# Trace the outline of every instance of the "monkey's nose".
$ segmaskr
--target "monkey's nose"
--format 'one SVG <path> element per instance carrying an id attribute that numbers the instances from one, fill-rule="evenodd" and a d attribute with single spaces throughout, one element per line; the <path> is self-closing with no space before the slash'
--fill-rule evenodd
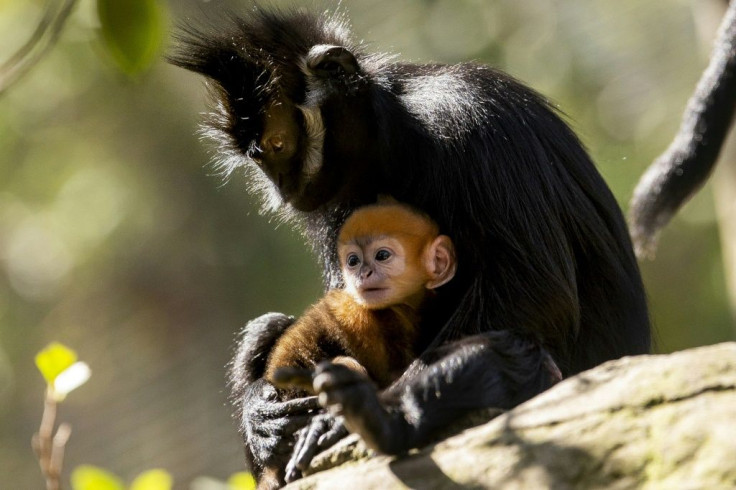
<path id="1" fill-rule="evenodd" d="M 261 145 L 262 152 L 267 153 L 277 154 L 283 152 L 286 147 L 286 142 L 284 136 L 280 134 L 273 134 L 262 140 Z"/>
<path id="2" fill-rule="evenodd" d="M 268 144 L 271 150 L 275 153 L 279 153 L 284 150 L 284 138 L 280 135 L 275 135 L 268 139 Z"/>

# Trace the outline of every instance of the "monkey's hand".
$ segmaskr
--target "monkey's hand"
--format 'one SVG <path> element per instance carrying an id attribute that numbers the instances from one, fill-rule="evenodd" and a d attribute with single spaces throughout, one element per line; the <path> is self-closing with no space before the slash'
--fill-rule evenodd
<path id="1" fill-rule="evenodd" d="M 396 413 L 390 412 L 381 401 L 375 384 L 364 374 L 351 369 L 344 365 L 323 362 L 316 367 L 313 385 L 321 406 L 325 407 L 333 416 L 341 417 L 348 431 L 359 434 L 367 445 L 372 449 L 383 454 L 395 454 L 402 450 L 394 445 L 403 438 L 401 434 L 411 429 L 403 417 Z"/>
<path id="2" fill-rule="evenodd" d="M 315 455 L 332 446 L 349 434 L 341 417 L 335 417 L 329 413 L 323 413 L 313 416 L 308 425 L 297 433 L 297 440 L 285 471 L 285 479 L 287 483 L 294 481 L 301 477 L 302 471 L 308 468 Z"/>
<path id="3" fill-rule="evenodd" d="M 278 313 L 268 313 L 250 321 L 242 331 L 236 354 L 230 366 L 230 380 L 231 394 L 240 422 L 240 429 L 245 444 L 246 460 L 253 471 L 257 474 L 265 467 L 274 467 L 283 468 L 291 455 L 294 438 L 293 433 L 306 425 L 310 418 L 319 407 L 316 397 L 303 398 L 280 402 L 275 388 L 262 378 L 269 353 L 280 336 L 293 322 L 294 318 Z"/>
<path id="4" fill-rule="evenodd" d="M 307 425 L 312 417 L 315 411 L 319 409 L 317 398 L 313 396 L 280 402 L 275 388 L 265 380 L 259 379 L 246 387 L 243 395 L 241 428 L 246 448 L 250 453 L 254 464 L 256 468 L 272 467 L 283 467 L 292 453 L 293 443 L 292 435 Z"/>
<path id="5" fill-rule="evenodd" d="M 395 443 L 401 440 L 401 433 L 412 430 L 400 414 L 388 412 L 379 399 L 378 393 L 374 384 L 367 376 L 344 365 L 325 362 L 318 364 L 314 372 L 313 387 L 318 396 L 319 402 L 328 412 L 314 417 L 308 426 L 300 431 L 293 455 L 287 467 L 286 474 L 287 483 L 300 477 L 300 470 L 306 469 L 315 455 L 319 452 L 332 446 L 350 432 L 359 434 L 370 448 L 385 454 L 395 454 L 401 450 Z"/>

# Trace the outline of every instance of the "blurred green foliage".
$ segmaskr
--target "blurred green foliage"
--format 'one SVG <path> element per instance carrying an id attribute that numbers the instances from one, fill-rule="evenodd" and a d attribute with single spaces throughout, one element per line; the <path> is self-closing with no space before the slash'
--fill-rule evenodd
<path id="1" fill-rule="evenodd" d="M 39 419 L 42 382 L 32 367 L 34 353 L 53 339 L 72 345 L 96 371 L 86 388 L 64 403 L 61 416 L 75 427 L 66 457 L 68 469 L 85 462 L 107 468 L 128 480 L 153 465 L 167 468 L 178 482 L 195 482 L 196 475 L 211 475 L 222 480 L 242 467 L 241 445 L 227 406 L 224 374 L 236 331 L 249 319 L 269 310 L 297 314 L 322 291 L 317 266 L 298 234 L 258 213 L 258 202 L 247 193 L 243 176 L 235 175 L 227 183 L 214 174 L 207 148 L 195 135 L 206 98 L 203 80 L 157 61 L 133 82 L 107 61 L 98 33 L 101 23 L 94 0 L 81 0 L 54 50 L 0 100 L 0 454 L 7 488 L 37 488 L 41 483 L 28 441 Z M 675 134 L 684 105 L 705 64 L 692 14 L 709 2 L 613 0 L 342 0 L 358 39 L 367 39 L 370 49 L 400 53 L 402 60 L 448 62 L 475 60 L 503 68 L 555 101 L 584 141 L 624 207 L 640 174 Z M 642 265 L 661 352 L 734 339 L 710 191 L 706 188 L 683 210 L 663 235 L 657 260 Z M 37 24 L 44 1 L 0 0 L 0 63 L 23 44 Z M 228 7 L 239 11 L 245 2 L 214 0 L 169 1 L 171 20 L 217 19 Z M 114 18 L 119 32 L 142 27 L 130 17 Z M 335 8 L 336 2 L 314 0 L 317 8 Z M 121 40 L 142 50 L 149 44 Z M 278 5 L 301 3 L 273 0 Z"/>
<path id="2" fill-rule="evenodd" d="M 97 10 L 100 23 L 100 32 L 104 44 L 119 68 L 127 75 L 136 76 L 148 69 L 157 59 L 160 55 L 160 49 L 166 34 L 166 25 L 164 21 L 164 10 L 157 0 L 127 0 L 123 2 L 116 0 L 97 0 Z"/>

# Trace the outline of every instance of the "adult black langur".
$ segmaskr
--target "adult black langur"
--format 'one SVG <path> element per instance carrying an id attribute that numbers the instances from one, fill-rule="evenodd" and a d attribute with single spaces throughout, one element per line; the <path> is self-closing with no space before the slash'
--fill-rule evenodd
<path id="1" fill-rule="evenodd" d="M 709 64 L 698 83 L 694 93 L 688 102 L 677 136 L 663 154 L 658 157 L 641 178 L 634 192 L 630 209 L 631 231 L 638 255 L 652 255 L 656 246 L 656 238 L 659 230 L 666 225 L 679 208 L 702 186 L 714 168 L 722 147 L 732 123 L 736 106 L 736 2 L 730 2 L 718 32 Z"/>
<path id="2" fill-rule="evenodd" d="M 422 323 L 421 355 L 398 381 L 381 393 L 340 365 L 318 370 L 314 385 L 331 407 L 342 406 L 344 413 L 312 412 L 318 405 L 313 397 L 279 402 L 274 388 L 261 378 L 270 347 L 294 319 L 280 314 L 268 314 L 247 324 L 231 367 L 232 394 L 244 438 L 247 462 L 257 475 L 264 466 L 289 463 L 292 479 L 314 454 L 345 435 L 345 424 L 381 452 L 394 454 L 429 443 L 437 430 L 477 408 L 511 408 L 553 385 L 548 358 L 552 357 L 566 377 L 613 358 L 650 351 L 650 328 L 644 292 L 625 221 L 617 203 L 576 136 L 544 98 L 507 75 L 489 67 L 471 63 L 452 65 L 400 63 L 389 56 L 369 53 L 351 39 L 343 16 L 256 8 L 246 16 L 234 18 L 212 30 L 186 29 L 171 62 L 208 77 L 215 104 L 208 131 L 219 143 L 225 173 L 241 167 L 251 170 L 254 187 L 265 195 L 266 206 L 301 228 L 322 262 L 326 289 L 343 287 L 336 250 L 337 230 L 351 210 L 386 194 L 426 212 L 454 241 L 461 261 L 454 280 L 444 286 L 436 313 Z M 291 433 L 308 422 L 294 448 Z"/>

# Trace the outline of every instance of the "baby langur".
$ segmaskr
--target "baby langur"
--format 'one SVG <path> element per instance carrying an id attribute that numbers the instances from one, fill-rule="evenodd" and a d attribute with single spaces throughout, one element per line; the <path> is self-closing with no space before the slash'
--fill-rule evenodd
<path id="1" fill-rule="evenodd" d="M 365 374 L 382 389 L 398 377 L 417 356 L 416 346 L 422 312 L 437 288 L 451 280 L 456 272 L 456 259 L 453 243 L 448 236 L 439 234 L 438 225 L 427 216 L 403 204 L 392 202 L 366 206 L 358 209 L 348 218 L 339 232 L 338 253 L 346 286 L 344 290 L 332 290 L 312 306 L 282 335 L 271 352 L 267 364 L 265 378 L 280 387 L 292 386 L 291 391 L 282 392 L 288 398 L 311 391 L 311 379 L 304 376 L 305 369 L 311 371 L 315 365 L 324 360 L 340 363 Z M 293 389 L 297 384 L 303 391 Z"/>

